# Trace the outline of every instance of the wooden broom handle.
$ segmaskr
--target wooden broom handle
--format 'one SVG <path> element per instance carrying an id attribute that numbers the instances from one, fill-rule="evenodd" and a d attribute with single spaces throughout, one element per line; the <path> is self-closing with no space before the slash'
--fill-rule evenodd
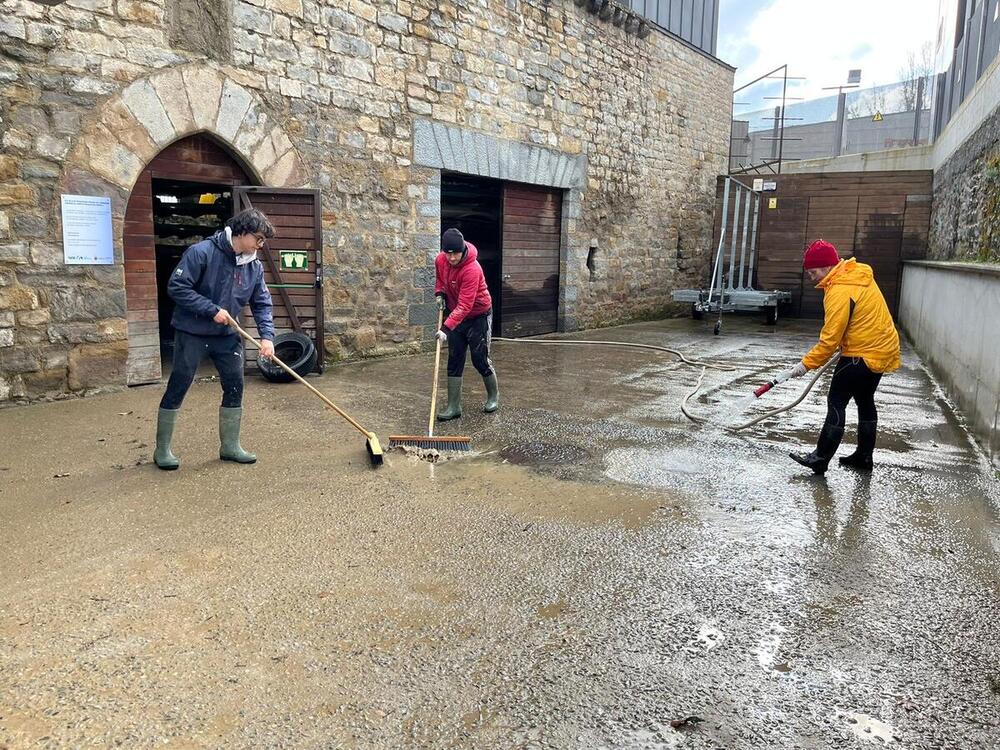
<path id="1" fill-rule="evenodd" d="M 368 431 L 349 415 L 341 409 L 322 393 L 308 382 L 276 356 L 272 355 L 270 359 L 276 363 L 284 370 L 326 403 L 331 408 L 358 430 L 367 437 L 371 438 L 373 434 Z M 260 344 L 251 336 L 230 316 L 230 325 L 235 328 L 240 335 L 260 349 Z"/>
<path id="2" fill-rule="evenodd" d="M 433 379 L 431 405 L 428 426 L 428 436 L 432 438 L 435 421 L 435 416 L 439 377 L 439 368 L 442 343 L 436 333 L 442 329 L 443 319 L 443 307 L 439 307 L 437 330 L 435 333 L 436 346 L 436 350 Z"/>

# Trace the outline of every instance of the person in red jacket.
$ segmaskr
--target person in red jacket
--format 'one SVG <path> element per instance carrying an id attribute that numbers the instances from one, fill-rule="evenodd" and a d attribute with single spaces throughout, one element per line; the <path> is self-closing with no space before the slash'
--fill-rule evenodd
<path id="1" fill-rule="evenodd" d="M 462 381 L 467 349 L 471 351 L 472 364 L 483 377 L 487 395 L 483 410 L 487 413 L 495 412 L 499 405 L 499 398 L 497 377 L 490 358 L 492 315 L 492 302 L 483 271 L 477 259 L 478 251 L 474 245 L 466 241 L 459 229 L 451 228 L 443 232 L 442 249 L 435 261 L 436 273 L 435 295 L 440 309 L 450 311 L 436 337 L 449 346 L 448 366 L 448 406 L 436 416 L 441 422 L 462 416 L 461 399 Z"/>

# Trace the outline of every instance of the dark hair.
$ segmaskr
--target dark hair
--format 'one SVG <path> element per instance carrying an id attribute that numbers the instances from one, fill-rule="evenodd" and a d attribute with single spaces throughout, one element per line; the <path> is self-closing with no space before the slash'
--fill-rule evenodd
<path id="1" fill-rule="evenodd" d="M 227 221 L 226 225 L 231 228 L 233 237 L 248 234 L 261 234 L 266 238 L 271 238 L 275 236 L 275 229 L 265 215 L 259 209 L 251 208 L 240 212 Z"/>

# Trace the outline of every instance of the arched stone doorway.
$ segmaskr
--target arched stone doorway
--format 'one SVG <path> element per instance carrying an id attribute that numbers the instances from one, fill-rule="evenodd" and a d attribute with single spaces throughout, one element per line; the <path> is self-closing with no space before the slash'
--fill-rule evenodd
<path id="1" fill-rule="evenodd" d="M 116 262 L 127 266 L 120 278 L 107 277 L 107 294 L 121 294 L 129 271 L 143 272 L 139 257 L 126 264 L 124 245 L 126 208 L 145 168 L 162 153 L 193 135 L 209 140 L 242 170 L 243 183 L 286 188 L 303 188 L 309 184 L 308 172 L 280 119 L 276 118 L 259 94 L 233 77 L 231 72 L 210 62 L 199 62 L 164 70 L 136 80 L 111 97 L 85 121 L 81 134 L 68 155 L 58 191 L 65 194 L 106 195 L 111 198 Z M 148 383 L 160 378 L 159 359 L 145 358 L 143 348 L 150 345 L 150 328 L 138 324 L 153 322 L 131 314 L 133 294 L 143 294 L 139 283 L 126 285 L 126 299 L 129 312 L 127 352 L 122 350 L 126 384 Z M 123 326 L 127 322 L 116 318 L 100 322 L 107 327 Z M 146 271 L 155 277 L 155 258 Z M 231 167 L 229 178 L 235 180 Z"/>
<path id="2" fill-rule="evenodd" d="M 242 164 L 221 144 L 207 133 L 185 137 L 168 146 L 150 161 L 140 174 L 130 194 L 125 213 L 123 248 L 129 338 L 128 383 L 132 385 L 156 381 L 161 377 L 162 365 L 172 355 L 173 329 L 170 322 L 174 304 L 165 291 L 170 274 L 186 248 L 217 231 L 233 213 L 233 187 L 255 183 Z"/>

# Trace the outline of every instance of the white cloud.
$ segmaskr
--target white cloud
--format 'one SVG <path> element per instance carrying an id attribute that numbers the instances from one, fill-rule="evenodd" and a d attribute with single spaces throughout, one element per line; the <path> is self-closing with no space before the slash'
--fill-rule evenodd
<path id="1" fill-rule="evenodd" d="M 725 60 L 738 66 L 735 85 L 741 85 L 785 63 L 789 64 L 789 76 L 804 76 L 806 80 L 790 86 L 789 95 L 810 99 L 831 94 L 821 88 L 846 83 L 848 69 L 862 68 L 862 87 L 866 87 L 896 82 L 911 50 L 915 52 L 926 42 L 933 42 L 937 33 L 939 0 L 774 0 L 745 23 L 727 24 L 724 4 L 719 54 Z"/>

